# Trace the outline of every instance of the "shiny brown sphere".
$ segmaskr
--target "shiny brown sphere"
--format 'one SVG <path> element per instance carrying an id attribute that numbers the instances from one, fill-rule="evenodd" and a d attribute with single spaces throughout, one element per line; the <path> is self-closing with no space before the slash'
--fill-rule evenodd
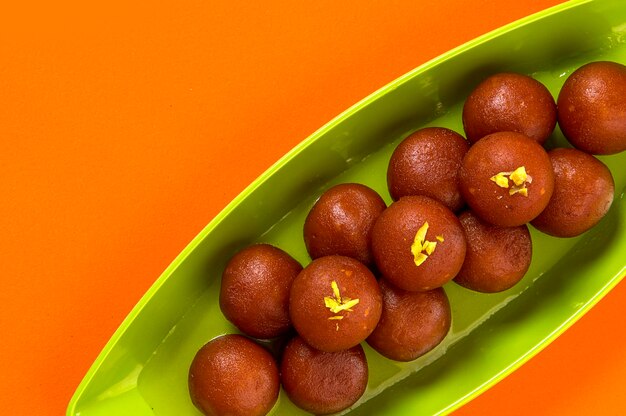
<path id="1" fill-rule="evenodd" d="M 467 250 L 465 260 L 459 273 L 454 280 L 459 285 L 478 292 L 491 293 L 503 291 L 512 287 L 522 279 L 530 266 L 532 255 L 532 240 L 526 224 L 514 227 L 500 227 L 486 223 L 469 211 L 465 211 L 458 217 L 464 229 L 467 242 Z"/>
<path id="2" fill-rule="evenodd" d="M 304 225 L 304 240 L 310 256 L 314 259 L 330 255 L 340 255 L 355 258 L 368 266 L 373 263 L 370 251 L 371 230 L 375 221 L 386 207 L 385 203 L 378 193 L 364 185 L 353 183 L 348 183 L 335 186 L 326 191 L 318 200 L 309 212 Z"/>
<path id="3" fill-rule="evenodd" d="M 435 127 L 418 130 L 403 140 L 394 151 L 390 160 L 387 173 L 387 180 L 389 191 L 393 199 L 397 200 L 404 196 L 417 195 L 424 195 L 437 200 L 453 211 L 461 209 L 464 203 L 458 188 L 458 172 L 463 158 L 469 147 L 468 142 L 460 135 L 450 129 Z"/>
<path id="4" fill-rule="evenodd" d="M 559 125 L 564 135 L 573 146 L 585 152 L 593 154 L 614 154 L 626 150 L 626 83 L 626 66 L 613 62 L 592 62 L 581 67 L 572 73 L 565 82 L 559 94 L 558 101 L 558 115 Z"/>
<path id="5" fill-rule="evenodd" d="M 555 189 L 548 205 L 540 215 L 531 222 L 533 226 L 545 233 L 558 237 L 573 237 L 579 235 L 588 230 L 598 223 L 608 211 L 614 198 L 614 182 L 610 170 L 600 161 L 591 155 L 575 149 L 557 148 L 548 153 L 552 163 L 555 176 Z"/>
<path id="6" fill-rule="evenodd" d="M 552 96 L 545 86 L 538 81 L 528 76 L 515 73 L 499 73 L 488 78 L 478 85 L 466 100 L 463 110 L 463 123 L 465 132 L 469 141 L 474 143 L 483 137 L 496 132 L 507 131 L 513 131 L 526 135 L 541 144 L 545 142 L 555 128 L 557 117 L 557 111 L 555 102 Z"/>
<path id="7" fill-rule="evenodd" d="M 447 297 L 443 289 L 439 288 L 424 292 L 408 292 L 394 286 L 381 279 L 380 284 L 383 295 L 383 311 L 379 322 L 375 330 L 367 339 L 367 343 L 382 355 L 390 359 L 398 361 L 411 361 L 425 354 L 440 344 L 447 334 L 451 325 L 451 308 Z"/>
<path id="8" fill-rule="evenodd" d="M 267 244 L 256 244 L 243 249 L 230 259 L 223 273 L 220 292 L 220 307 L 225 317 L 246 334 L 256 338 L 267 339 L 279 336 L 288 331 L 291 326 L 289 315 L 289 295 L 292 282 L 302 269 L 301 265 L 287 253 L 280 249 Z"/>
<path id="9" fill-rule="evenodd" d="M 365 354 L 361 346 L 357 345 L 349 349 L 336 352 L 322 352 L 311 347 L 300 337 L 295 337 L 287 345 L 284 351 L 281 363 L 281 379 L 283 387 L 292 402 L 299 407 L 309 412 L 320 415 L 333 413 L 341 411 L 353 405 L 363 394 L 366 388 L 368 380 L 368 368 Z"/>
<path id="10" fill-rule="evenodd" d="M 326 256 L 312 261 L 294 280 L 291 290 L 289 307 L 292 322 L 296 330 L 303 339 L 314 348 L 327 352 L 334 352 L 350 348 L 360 343 L 373 331 L 380 317 L 382 306 L 382 297 L 377 280 L 368 268 L 356 260 L 345 256 Z"/>
<path id="11" fill-rule="evenodd" d="M 456 216 L 441 203 L 425 196 L 407 196 L 390 205 L 381 215 L 374 226 L 372 237 L 372 248 L 377 267 L 385 278 L 397 287 L 410 291 L 426 291 L 442 286 L 453 278 L 461 268 L 465 254 L 465 238 L 460 224 Z"/>
<path id="12" fill-rule="evenodd" d="M 243 336 L 232 334 L 216 338 L 206 344 L 197 352 L 189 369 L 188 382 L 189 391 L 193 403 L 204 415 L 217 416 L 223 415 L 244 416 L 265 415 L 271 410 L 278 397 L 280 382 L 278 368 L 273 358 L 267 350 Z"/>
<path id="13" fill-rule="evenodd" d="M 482 219 L 492 224 L 502 226 L 518 226 L 530 221 L 540 214 L 547 205 L 552 194 L 554 185 L 554 176 L 550 159 L 544 149 L 535 141 L 521 134 L 512 132 L 501 132 L 489 135 L 480 140 L 472 146 L 464 158 L 459 175 L 461 192 L 465 200 L 474 213 Z M 520 174 L 523 167 L 526 175 Z"/>

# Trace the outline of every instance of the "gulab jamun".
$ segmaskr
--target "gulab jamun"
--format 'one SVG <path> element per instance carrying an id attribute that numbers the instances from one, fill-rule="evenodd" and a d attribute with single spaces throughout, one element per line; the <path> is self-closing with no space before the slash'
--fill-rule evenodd
<path id="1" fill-rule="evenodd" d="M 367 186 L 355 183 L 347 183 L 335 186 L 326 191 L 318 200 L 311 209 L 305 221 L 304 228 L 304 240 L 309 254 L 313 259 L 330 255 L 340 255 L 355 258 L 368 266 L 373 262 L 370 250 L 371 230 L 375 221 L 382 211 L 386 208 L 386 204 L 377 192 Z"/>
<path id="2" fill-rule="evenodd" d="M 533 140 L 519 133 L 511 132 L 501 132 L 488 135 L 474 144 L 464 157 L 459 174 L 461 192 L 465 200 L 474 213 L 482 219 L 492 224 L 502 226 L 518 226 L 530 221 L 539 215 L 547 205 L 552 194 L 554 185 L 554 176 L 550 159 L 543 147 Z"/>
<path id="3" fill-rule="evenodd" d="M 458 217 L 465 232 L 467 244 L 467 250 L 465 260 L 460 271 L 454 280 L 457 284 L 472 290 L 485 293 L 493 293 L 503 291 L 512 287 L 522 279 L 530 266 L 532 254 L 532 242 L 528 228 L 525 224 L 513 227 L 500 227 L 486 223 L 469 211 L 465 211 Z"/>
<path id="4" fill-rule="evenodd" d="M 218 337 L 205 344 L 196 354 L 189 369 L 188 382 L 189 391 L 193 403 L 204 415 L 217 416 L 223 415 L 244 416 L 265 415 L 272 409 L 278 397 L 280 386 L 279 372 L 275 361 L 268 351 L 249 339 L 240 335 L 232 334 Z"/>
<path id="5" fill-rule="evenodd" d="M 410 292 L 397 288 L 381 279 L 380 284 L 383 295 L 383 311 L 377 327 L 367 339 L 367 343 L 383 356 L 396 361 L 411 361 L 427 353 L 441 343 L 449 331 L 451 324 L 451 308 L 443 287 L 423 292 Z"/>
<path id="6" fill-rule="evenodd" d="M 281 362 L 281 379 L 283 387 L 291 401 L 299 407 L 309 412 L 320 415 L 333 413 L 341 411 L 351 406 L 364 394 L 368 381 L 368 367 L 363 348 L 359 345 L 337 352 L 322 352 L 311 347 L 300 337 L 296 336 L 287 345 L 284 351 Z"/>
<path id="7" fill-rule="evenodd" d="M 483 137 L 496 132 L 507 131 L 514 131 L 525 135 L 542 144 L 546 141 L 554 129 L 557 119 L 557 108 L 553 97 L 546 87 L 538 81 L 526 75 L 515 73 L 499 73 L 489 77 L 482 82 L 474 89 L 465 102 L 462 116 L 464 129 L 469 141 L 474 143 Z"/>
<path id="8" fill-rule="evenodd" d="M 357 260 L 343 256 L 326 256 L 314 260 L 296 277 L 291 288 L 289 308 L 292 322 L 296 330 L 305 341 L 316 349 L 327 352 L 333 352 L 353 347 L 365 339 L 374 329 L 380 317 L 382 306 L 382 298 L 378 282 L 370 270 Z"/>
<path id="9" fill-rule="evenodd" d="M 456 216 L 440 202 L 425 196 L 407 196 L 391 204 L 381 215 L 375 223 L 372 235 L 372 248 L 376 264 L 383 277 L 398 287 L 410 291 L 426 291 L 442 286 L 454 277 L 460 269 L 465 255 L 465 238 L 460 224 Z"/>
<path id="10" fill-rule="evenodd" d="M 604 163 L 587 153 L 574 149 L 557 148 L 552 150 L 548 153 L 553 166 L 555 178 L 555 185 L 554 192 L 547 206 L 538 217 L 530 223 L 541 231 L 556 237 L 573 237 L 579 235 L 588 230 L 598 223 L 608 211 L 614 198 L 614 182 L 610 171 Z"/>
<path id="11" fill-rule="evenodd" d="M 461 135 L 447 128 L 431 127 L 418 130 L 403 140 L 394 151 L 390 160 L 387 173 L 387 181 L 390 194 L 393 199 L 397 200 L 404 196 L 417 195 L 424 195 L 437 200 L 453 211 L 461 209 L 464 203 L 458 188 L 458 172 L 463 158 L 469 147 L 468 143 Z"/>
<path id="12" fill-rule="evenodd" d="M 301 265 L 286 252 L 268 244 L 255 244 L 240 251 L 229 260 L 222 276 L 219 301 L 221 309 L 225 317 L 246 334 L 255 338 L 265 339 L 274 338 L 287 332 L 291 326 L 289 315 L 289 295 L 292 282 L 302 269 Z"/>
<path id="13" fill-rule="evenodd" d="M 614 154 L 626 150 L 626 83 L 626 66 L 615 62 L 602 61 L 589 63 L 579 68 L 568 77 L 560 91 L 558 98 L 558 119 L 559 125 L 564 135 L 573 146 L 585 152 L 593 154 Z"/>

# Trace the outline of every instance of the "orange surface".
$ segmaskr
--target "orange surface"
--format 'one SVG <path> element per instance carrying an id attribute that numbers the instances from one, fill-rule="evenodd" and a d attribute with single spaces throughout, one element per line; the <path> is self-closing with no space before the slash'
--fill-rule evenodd
<path id="1" fill-rule="evenodd" d="M 478 35 L 559 2 L 555 0 L 470 2 L 461 0 L 365 2 L 320 0 L 305 6 L 289 1 L 245 2 L 183 0 L 175 3 L 145 2 L 143 6 L 104 2 L 25 4 L 18 10 L 3 10 L 0 19 L 0 223 L 1 237 L 0 344 L 0 409 L 8 414 L 55 415 L 63 413 L 72 393 L 107 340 L 141 296 L 176 255 L 235 195 L 283 154 L 331 118 L 371 92 L 427 60 Z M 623 396 L 626 383 L 626 342 L 622 322 L 626 297 L 626 283 L 621 284 L 568 332 L 514 374 L 456 413 L 460 415 L 598 414 L 626 414 Z"/>

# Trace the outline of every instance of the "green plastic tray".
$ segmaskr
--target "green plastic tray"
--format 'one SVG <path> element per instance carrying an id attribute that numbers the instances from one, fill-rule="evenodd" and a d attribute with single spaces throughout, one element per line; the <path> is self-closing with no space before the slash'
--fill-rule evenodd
<path id="1" fill-rule="evenodd" d="M 224 262 L 237 250 L 253 242 L 266 241 L 284 249 L 305 265 L 309 261 L 302 238 L 302 223 L 314 200 L 329 186 L 343 182 L 361 182 L 375 189 L 390 203 L 386 182 L 386 166 L 392 151 L 404 136 L 423 126 L 444 126 L 462 133 L 461 112 L 463 101 L 474 86 L 487 75 L 505 70 L 527 73 L 544 83 L 556 97 L 567 75 L 582 64 L 594 60 L 612 60 L 626 64 L 626 3 L 615 1 L 572 1 L 529 17 L 478 38 L 419 67 L 361 101 L 305 140 L 255 181 L 198 234 L 142 298 L 109 341 L 77 389 L 67 409 L 67 415 L 198 415 L 187 394 L 187 369 L 197 349 L 213 337 L 236 329 L 223 318 L 216 301 Z M 616 193 L 612 209 L 597 227 L 576 239 L 556 239 L 532 230 L 534 256 L 530 270 L 520 283 L 504 293 L 488 295 L 473 293 L 452 283 L 444 286 L 452 304 L 453 326 L 446 340 L 434 350 L 412 363 L 397 363 L 384 359 L 365 345 L 371 376 L 365 396 L 353 407 L 350 414 L 379 414 L 383 408 L 386 415 L 447 413 L 465 403 L 519 367 L 569 327 L 607 293 L 626 272 L 626 205 L 624 199 L 626 180 L 626 151 L 620 155 L 601 157 L 614 174 Z M 273 414 L 303 415 L 282 392 Z M 558 128 L 548 142 L 550 146 L 568 146 Z"/>

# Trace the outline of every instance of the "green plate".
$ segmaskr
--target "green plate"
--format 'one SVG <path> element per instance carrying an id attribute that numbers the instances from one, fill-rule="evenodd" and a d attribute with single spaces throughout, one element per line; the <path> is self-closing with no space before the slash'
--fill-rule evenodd
<path id="1" fill-rule="evenodd" d="M 253 242 L 268 242 L 283 248 L 304 264 L 309 262 L 302 237 L 303 220 L 316 198 L 331 185 L 343 182 L 359 182 L 374 188 L 390 203 L 386 182 L 386 167 L 392 151 L 404 136 L 423 126 L 444 126 L 462 133 L 461 112 L 463 101 L 474 86 L 487 75 L 505 70 L 527 73 L 544 83 L 556 97 L 567 75 L 582 64 L 593 60 L 611 60 L 626 64 L 626 7 L 622 1 L 571 1 L 502 28 L 455 49 L 419 67 L 353 106 L 292 150 L 227 206 L 183 251 L 142 298 L 109 341 L 78 388 L 68 407 L 67 415 L 198 415 L 187 394 L 187 369 L 197 349 L 214 336 L 236 331 L 222 316 L 217 301 L 221 273 L 227 259 L 239 249 Z M 371 375 L 367 391 L 350 413 L 387 415 L 447 413 L 481 393 L 537 353 L 585 313 L 620 280 L 626 270 L 626 205 L 624 199 L 626 180 L 626 151 L 619 155 L 601 157 L 613 173 L 617 192 L 611 210 L 598 226 L 576 239 L 556 239 L 531 230 L 535 254 L 530 270 L 520 283 L 504 293 L 488 295 L 470 292 L 452 283 L 444 286 L 452 304 L 453 326 L 445 341 L 434 350 L 412 363 L 397 363 L 384 359 L 365 345 Z M 281 393 L 274 414 L 303 414 Z M 550 146 L 568 146 L 558 128 L 549 141 Z"/>

